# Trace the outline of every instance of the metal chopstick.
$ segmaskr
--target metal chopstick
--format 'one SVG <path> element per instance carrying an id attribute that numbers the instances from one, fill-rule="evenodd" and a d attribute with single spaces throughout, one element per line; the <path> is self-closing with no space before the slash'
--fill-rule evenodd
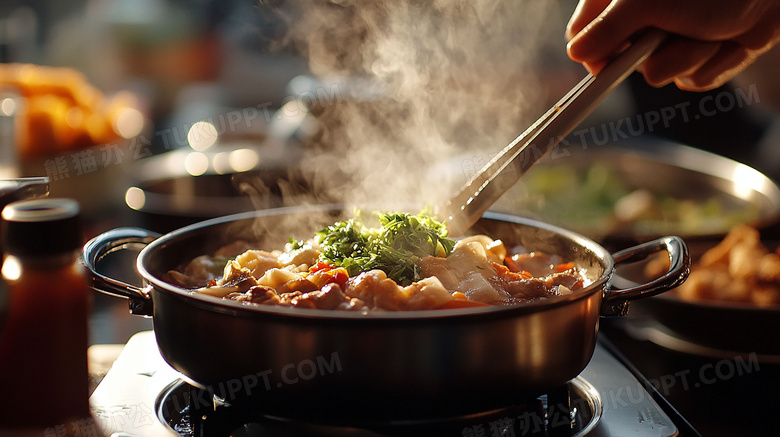
<path id="1" fill-rule="evenodd" d="M 528 128 L 500 152 L 474 176 L 438 211 L 446 219 L 451 234 L 455 235 L 469 228 L 510 188 L 517 182 L 519 178 L 586 118 L 604 99 L 609 93 L 627 77 L 658 48 L 667 34 L 659 29 L 649 29 L 617 57 L 604 67 L 596 76 L 589 74 Z"/>

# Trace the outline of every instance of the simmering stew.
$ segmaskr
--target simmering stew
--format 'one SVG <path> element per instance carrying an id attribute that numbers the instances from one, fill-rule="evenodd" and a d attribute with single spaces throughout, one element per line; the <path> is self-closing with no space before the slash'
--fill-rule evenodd
<path id="1" fill-rule="evenodd" d="M 240 241 L 224 247 L 213 254 L 198 257 L 179 269 L 168 272 L 167 280 L 178 286 L 202 293 L 251 305 L 278 305 L 327 310 L 390 311 L 423 310 L 517 304 L 571 293 L 588 285 L 584 273 L 580 267 L 556 255 L 517 247 L 507 248 L 503 242 L 484 235 L 474 235 L 456 240 L 447 238 L 447 227 L 428 214 L 377 213 L 378 225 L 374 227 L 367 225 L 360 213 L 354 218 L 331 225 L 305 240 L 290 239 L 284 247 L 274 250 L 259 249 Z"/>

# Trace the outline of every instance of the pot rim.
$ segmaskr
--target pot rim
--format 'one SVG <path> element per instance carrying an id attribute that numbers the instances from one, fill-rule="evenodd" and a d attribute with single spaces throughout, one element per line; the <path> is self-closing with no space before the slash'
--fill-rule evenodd
<path id="1" fill-rule="evenodd" d="M 503 306 L 494 305 L 472 308 L 422 310 L 408 311 L 340 311 L 248 304 L 198 293 L 168 283 L 150 273 L 146 266 L 147 260 L 154 251 L 161 250 L 172 240 L 183 238 L 194 231 L 222 224 L 263 217 L 306 212 L 345 211 L 345 204 L 321 204 L 319 205 L 293 206 L 238 213 L 207 220 L 180 228 L 157 238 L 141 250 L 136 261 L 136 268 L 152 292 L 165 292 L 185 300 L 200 308 L 240 317 L 255 317 L 259 314 L 275 317 L 344 321 L 348 320 L 381 321 L 397 320 L 422 321 L 456 317 L 468 317 L 478 319 L 489 316 L 513 316 L 547 310 L 585 299 L 598 292 L 603 293 L 614 271 L 614 262 L 610 253 L 598 243 L 572 231 L 547 223 L 523 217 L 489 211 L 482 218 L 526 225 L 560 234 L 596 255 L 602 266 L 603 270 L 599 277 L 584 288 L 569 295 L 550 297 L 527 303 Z"/>

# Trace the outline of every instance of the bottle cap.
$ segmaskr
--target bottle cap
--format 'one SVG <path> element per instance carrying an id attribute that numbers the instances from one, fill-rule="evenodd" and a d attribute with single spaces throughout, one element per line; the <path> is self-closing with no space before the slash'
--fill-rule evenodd
<path id="1" fill-rule="evenodd" d="M 79 215 L 79 205 L 75 200 L 60 198 L 46 198 L 44 199 L 26 200 L 9 203 L 2 211 L 2 221 L 5 253 L 21 256 L 41 256 L 54 255 L 74 251 L 82 246 L 82 239 Z"/>

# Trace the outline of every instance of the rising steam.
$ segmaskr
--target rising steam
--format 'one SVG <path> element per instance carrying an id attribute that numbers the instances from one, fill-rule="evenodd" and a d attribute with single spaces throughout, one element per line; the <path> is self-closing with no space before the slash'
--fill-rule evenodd
<path id="1" fill-rule="evenodd" d="M 563 16 L 557 2 L 546 0 L 523 1 L 409 0 L 376 1 L 370 0 L 292 0 L 285 3 L 290 30 L 285 43 L 294 46 L 307 56 L 311 71 L 326 83 L 337 78 L 340 87 L 350 88 L 355 82 L 370 82 L 380 93 L 342 93 L 343 98 L 324 107 L 317 115 L 323 129 L 315 139 L 305 165 L 319 176 L 317 183 L 328 184 L 331 198 L 344 203 L 372 202 L 430 204 L 448 198 L 453 188 L 462 184 L 470 175 L 461 164 L 465 158 L 481 163 L 502 148 L 540 114 L 551 98 L 556 99 L 571 83 L 564 83 L 551 89 L 544 76 L 557 67 L 550 65 L 548 53 L 564 57 Z"/>

